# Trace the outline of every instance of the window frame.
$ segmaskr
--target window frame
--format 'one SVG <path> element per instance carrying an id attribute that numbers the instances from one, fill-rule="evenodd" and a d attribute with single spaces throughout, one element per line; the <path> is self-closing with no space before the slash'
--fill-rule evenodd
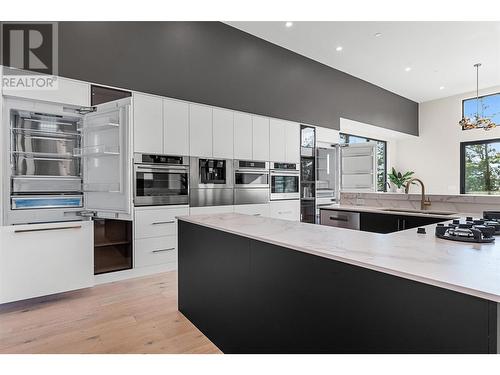
<path id="1" fill-rule="evenodd" d="M 387 192 L 387 141 L 373 138 L 369 137 L 352 134 L 351 133 L 339 132 L 339 141 L 340 139 L 341 135 L 346 136 L 346 140 L 348 144 L 349 137 L 353 137 L 366 139 L 367 141 L 371 141 L 384 143 L 384 171 L 385 169 L 384 178 L 384 188 L 382 192 Z M 377 188 L 377 192 L 381 192 L 378 189 Z"/>
<path id="2" fill-rule="evenodd" d="M 500 95 L 500 92 L 494 92 L 496 93 L 492 93 L 483 95 L 477 97 L 473 97 L 462 99 L 462 103 L 461 110 L 462 117 L 460 118 L 464 118 L 464 105 L 465 101 L 477 99 L 481 99 L 487 97 L 496 95 Z M 467 130 L 463 128 L 462 126 L 462 130 Z M 500 127 L 500 124 L 496 124 L 499 125 Z"/>
<path id="3" fill-rule="evenodd" d="M 491 138 L 489 139 L 485 139 L 481 140 L 471 141 L 460 142 L 460 194 L 468 195 L 465 191 L 465 147 L 472 145 L 482 145 L 492 143 L 500 143 L 500 138 Z M 486 193 L 483 195 L 492 195 Z"/>

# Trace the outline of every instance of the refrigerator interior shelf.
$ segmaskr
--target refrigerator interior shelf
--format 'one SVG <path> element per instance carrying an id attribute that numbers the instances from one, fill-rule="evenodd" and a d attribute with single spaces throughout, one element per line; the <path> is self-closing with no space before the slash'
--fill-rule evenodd
<path id="1" fill-rule="evenodd" d="M 113 129 L 118 129 L 120 125 L 119 123 L 115 122 L 115 120 L 114 119 L 106 118 L 101 118 L 100 120 L 94 121 L 90 120 L 86 125 L 82 127 L 82 126 L 79 127 L 79 131 L 90 132 L 103 131 Z"/>
<path id="2" fill-rule="evenodd" d="M 61 153 L 53 153 L 35 152 L 17 151 L 16 150 L 12 151 L 13 156 L 14 155 L 19 155 L 25 158 L 36 159 L 48 159 L 53 160 L 58 159 L 56 160 L 63 159 L 71 159 L 78 156 L 70 153 L 69 152 L 65 153 L 59 152 Z"/>
<path id="3" fill-rule="evenodd" d="M 95 157 L 116 156 L 120 156 L 119 147 L 116 147 L 104 145 L 98 145 L 94 146 L 90 146 L 81 148 L 74 148 L 74 156 L 87 157 Z"/>

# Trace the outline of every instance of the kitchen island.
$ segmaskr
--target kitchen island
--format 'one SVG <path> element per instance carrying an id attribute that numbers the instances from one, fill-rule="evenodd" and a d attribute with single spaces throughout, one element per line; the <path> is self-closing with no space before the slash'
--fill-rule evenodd
<path id="1" fill-rule="evenodd" d="M 498 303 L 500 299 L 500 244 L 465 244 L 434 238 L 434 225 L 427 226 L 427 234 L 417 234 L 414 229 L 387 234 L 380 234 L 237 214 L 187 216 L 179 218 L 179 310 L 225 353 L 497 353 Z"/>

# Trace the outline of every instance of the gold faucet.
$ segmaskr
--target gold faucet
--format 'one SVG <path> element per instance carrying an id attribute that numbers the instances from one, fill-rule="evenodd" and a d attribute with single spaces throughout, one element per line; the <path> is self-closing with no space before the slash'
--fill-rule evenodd
<path id="1" fill-rule="evenodd" d="M 421 186 L 421 210 L 425 210 L 426 206 L 430 206 L 431 205 L 431 201 L 427 198 L 425 196 L 425 188 L 424 184 L 420 179 L 416 178 L 413 178 L 407 182 L 405 189 L 405 193 L 408 194 L 410 186 L 414 181 L 418 182 Z"/>

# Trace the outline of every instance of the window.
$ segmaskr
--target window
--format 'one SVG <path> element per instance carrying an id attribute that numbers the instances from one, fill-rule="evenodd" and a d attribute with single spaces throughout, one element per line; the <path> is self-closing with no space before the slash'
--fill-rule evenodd
<path id="1" fill-rule="evenodd" d="M 461 143 L 461 194 L 481 194 L 500 195 L 500 139 L 485 140 Z"/>
<path id="2" fill-rule="evenodd" d="M 462 101 L 462 116 L 469 118 L 475 122 L 475 118 L 479 108 L 479 115 L 481 117 L 490 119 L 495 124 L 500 126 L 500 93 L 496 93 L 479 97 L 479 107 L 477 105 L 477 98 L 466 99 Z"/>
<path id="3" fill-rule="evenodd" d="M 387 151 L 386 153 L 387 146 L 386 141 L 383 141 L 375 139 L 348 134 L 340 133 L 340 143 L 352 143 L 375 142 L 377 143 L 377 191 L 386 191 L 387 185 L 387 177 L 386 173 L 387 167 Z"/>

